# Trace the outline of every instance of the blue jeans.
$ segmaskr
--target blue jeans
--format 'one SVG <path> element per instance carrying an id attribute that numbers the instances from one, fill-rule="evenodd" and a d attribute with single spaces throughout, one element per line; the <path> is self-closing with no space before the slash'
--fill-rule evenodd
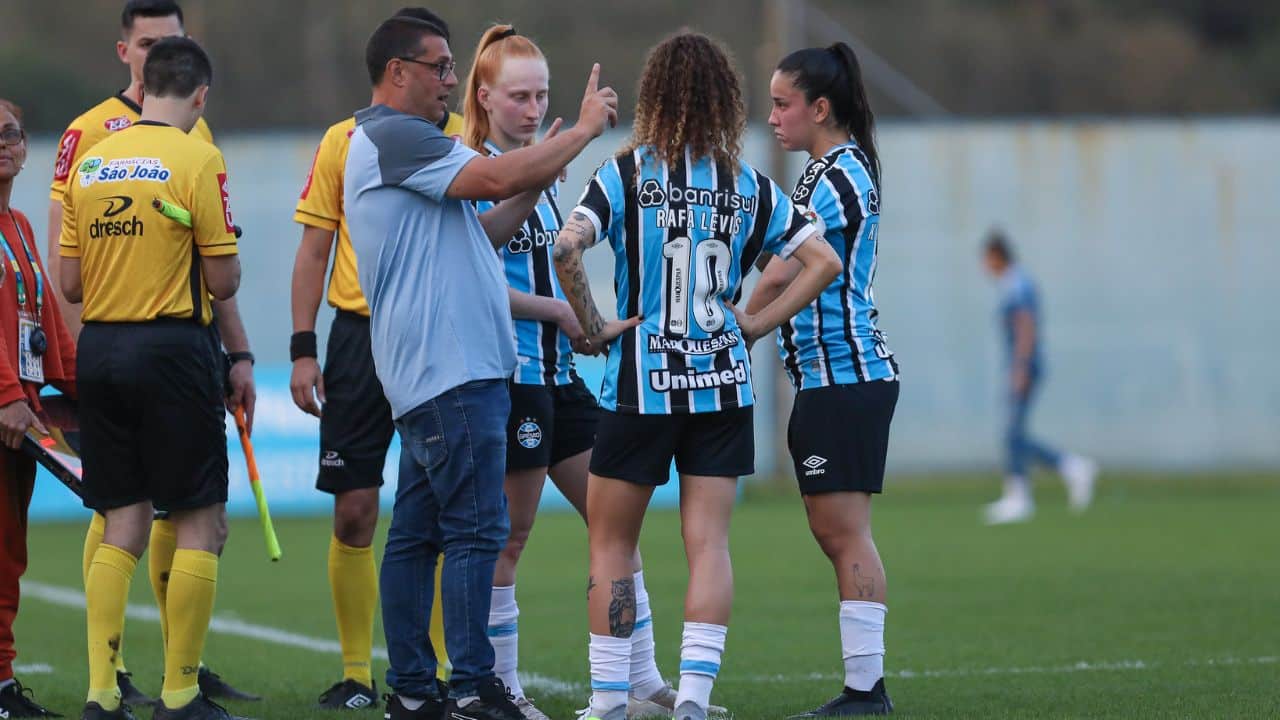
<path id="1" fill-rule="evenodd" d="M 496 559 L 508 536 L 509 523 L 503 489 L 506 451 L 506 424 L 511 405 L 505 380 L 471 382 L 452 389 L 415 408 L 395 422 L 402 445 L 397 493 L 380 575 L 381 604 L 390 665 L 386 678 L 387 685 L 399 695 L 417 698 L 435 698 L 437 661 L 428 634 L 433 599 L 435 568 L 439 553 L 445 553 L 441 586 L 446 645 L 453 667 L 450 693 L 454 698 L 474 695 L 478 681 L 493 676 L 494 652 L 487 635 L 492 583 Z"/>
<path id="2" fill-rule="evenodd" d="M 1027 428 L 1028 418 L 1035 392 L 1039 384 L 1039 372 L 1032 372 L 1026 392 L 1020 396 L 1010 388 L 1009 403 L 1009 415 L 1006 430 L 1006 471 L 1008 475 L 1026 477 L 1029 462 L 1033 462 L 1057 469 L 1061 459 L 1060 452 L 1039 442 L 1031 437 Z"/>

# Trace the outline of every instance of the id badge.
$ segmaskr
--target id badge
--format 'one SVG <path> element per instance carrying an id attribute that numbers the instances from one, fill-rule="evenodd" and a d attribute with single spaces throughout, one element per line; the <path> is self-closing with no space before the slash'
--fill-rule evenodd
<path id="1" fill-rule="evenodd" d="M 27 313 L 20 313 L 18 330 L 19 348 L 19 375 L 21 380 L 40 384 L 44 384 L 44 377 L 43 356 L 35 354 L 32 350 L 31 343 L 32 333 L 39 327 L 30 317 Z"/>

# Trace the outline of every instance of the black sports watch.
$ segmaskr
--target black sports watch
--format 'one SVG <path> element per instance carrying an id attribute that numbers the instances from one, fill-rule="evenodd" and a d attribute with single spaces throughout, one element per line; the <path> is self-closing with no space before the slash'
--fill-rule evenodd
<path id="1" fill-rule="evenodd" d="M 250 362 L 251 366 L 255 364 L 255 357 L 251 352 L 247 351 L 228 352 L 227 356 L 231 365 L 233 365 L 241 361 L 246 361 Z"/>

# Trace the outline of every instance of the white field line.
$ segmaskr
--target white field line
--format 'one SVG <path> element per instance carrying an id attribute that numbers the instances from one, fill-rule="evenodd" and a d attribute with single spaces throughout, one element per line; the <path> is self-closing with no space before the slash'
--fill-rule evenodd
<path id="1" fill-rule="evenodd" d="M 887 677 L 901 679 L 1048 674 L 1053 675 L 1086 672 L 1142 671 L 1166 667 L 1210 667 L 1244 665 L 1271 665 L 1280 663 L 1280 656 L 1261 656 L 1257 657 L 1224 657 L 1173 663 L 1138 660 L 1104 661 L 1083 661 L 1063 665 L 916 670 L 906 669 L 886 672 Z M 341 647 L 336 641 L 313 637 L 272 627 L 250 623 L 226 615 L 213 617 L 210 627 L 211 632 L 236 636 L 282 646 L 329 654 L 341 654 Z M 85 606 L 83 591 L 25 579 L 21 585 L 24 598 L 42 600 L 51 604 L 83 610 Z M 587 689 L 587 683 L 570 681 L 535 673 L 521 673 L 522 684 L 549 695 L 582 695 Z M 841 678 L 837 673 L 816 673 L 802 674 L 771 674 L 748 676 L 729 676 L 720 679 L 721 683 L 786 683 L 804 681 L 833 681 Z M 127 619 L 159 622 L 159 612 L 154 606 L 132 605 L 126 607 Z M 20 673 L 35 674 L 53 672 L 53 667 L 43 664 L 17 667 Z M 374 659 L 387 660 L 386 648 L 374 647 Z"/>
<path id="2" fill-rule="evenodd" d="M 28 664 L 18 663 L 13 666 L 14 674 L 20 676 L 43 674 L 52 674 L 54 670 L 53 666 L 43 663 L 34 663 Z"/>

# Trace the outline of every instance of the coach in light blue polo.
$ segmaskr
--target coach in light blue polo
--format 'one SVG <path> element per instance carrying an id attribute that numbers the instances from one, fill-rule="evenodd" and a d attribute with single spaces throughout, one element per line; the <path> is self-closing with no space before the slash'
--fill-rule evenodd
<path id="1" fill-rule="evenodd" d="M 383 618 L 389 657 L 387 718 L 439 717 L 456 711 L 487 720 L 524 720 L 493 671 L 494 654 L 486 634 L 494 566 L 509 529 L 503 490 L 509 398 L 506 384 L 517 364 L 507 285 L 494 242 L 507 242 L 532 211 L 541 193 L 573 158 L 616 117 L 616 93 L 596 86 L 594 69 L 576 126 L 550 140 L 490 159 L 445 136 L 435 124 L 447 111 L 448 95 L 457 82 L 446 29 L 434 23 L 398 15 L 382 23 L 369 40 L 365 57 L 373 88 L 372 106 L 358 112 L 345 167 L 344 204 L 363 293 L 369 302 L 371 343 L 376 371 L 391 406 L 402 447 L 397 494 L 380 576 Z M 448 698 L 441 697 L 436 681 L 437 662 L 428 635 L 436 561 L 444 553 L 441 591 L 446 644 L 453 667 Z M 504 200 L 478 217 L 471 200 Z"/>

